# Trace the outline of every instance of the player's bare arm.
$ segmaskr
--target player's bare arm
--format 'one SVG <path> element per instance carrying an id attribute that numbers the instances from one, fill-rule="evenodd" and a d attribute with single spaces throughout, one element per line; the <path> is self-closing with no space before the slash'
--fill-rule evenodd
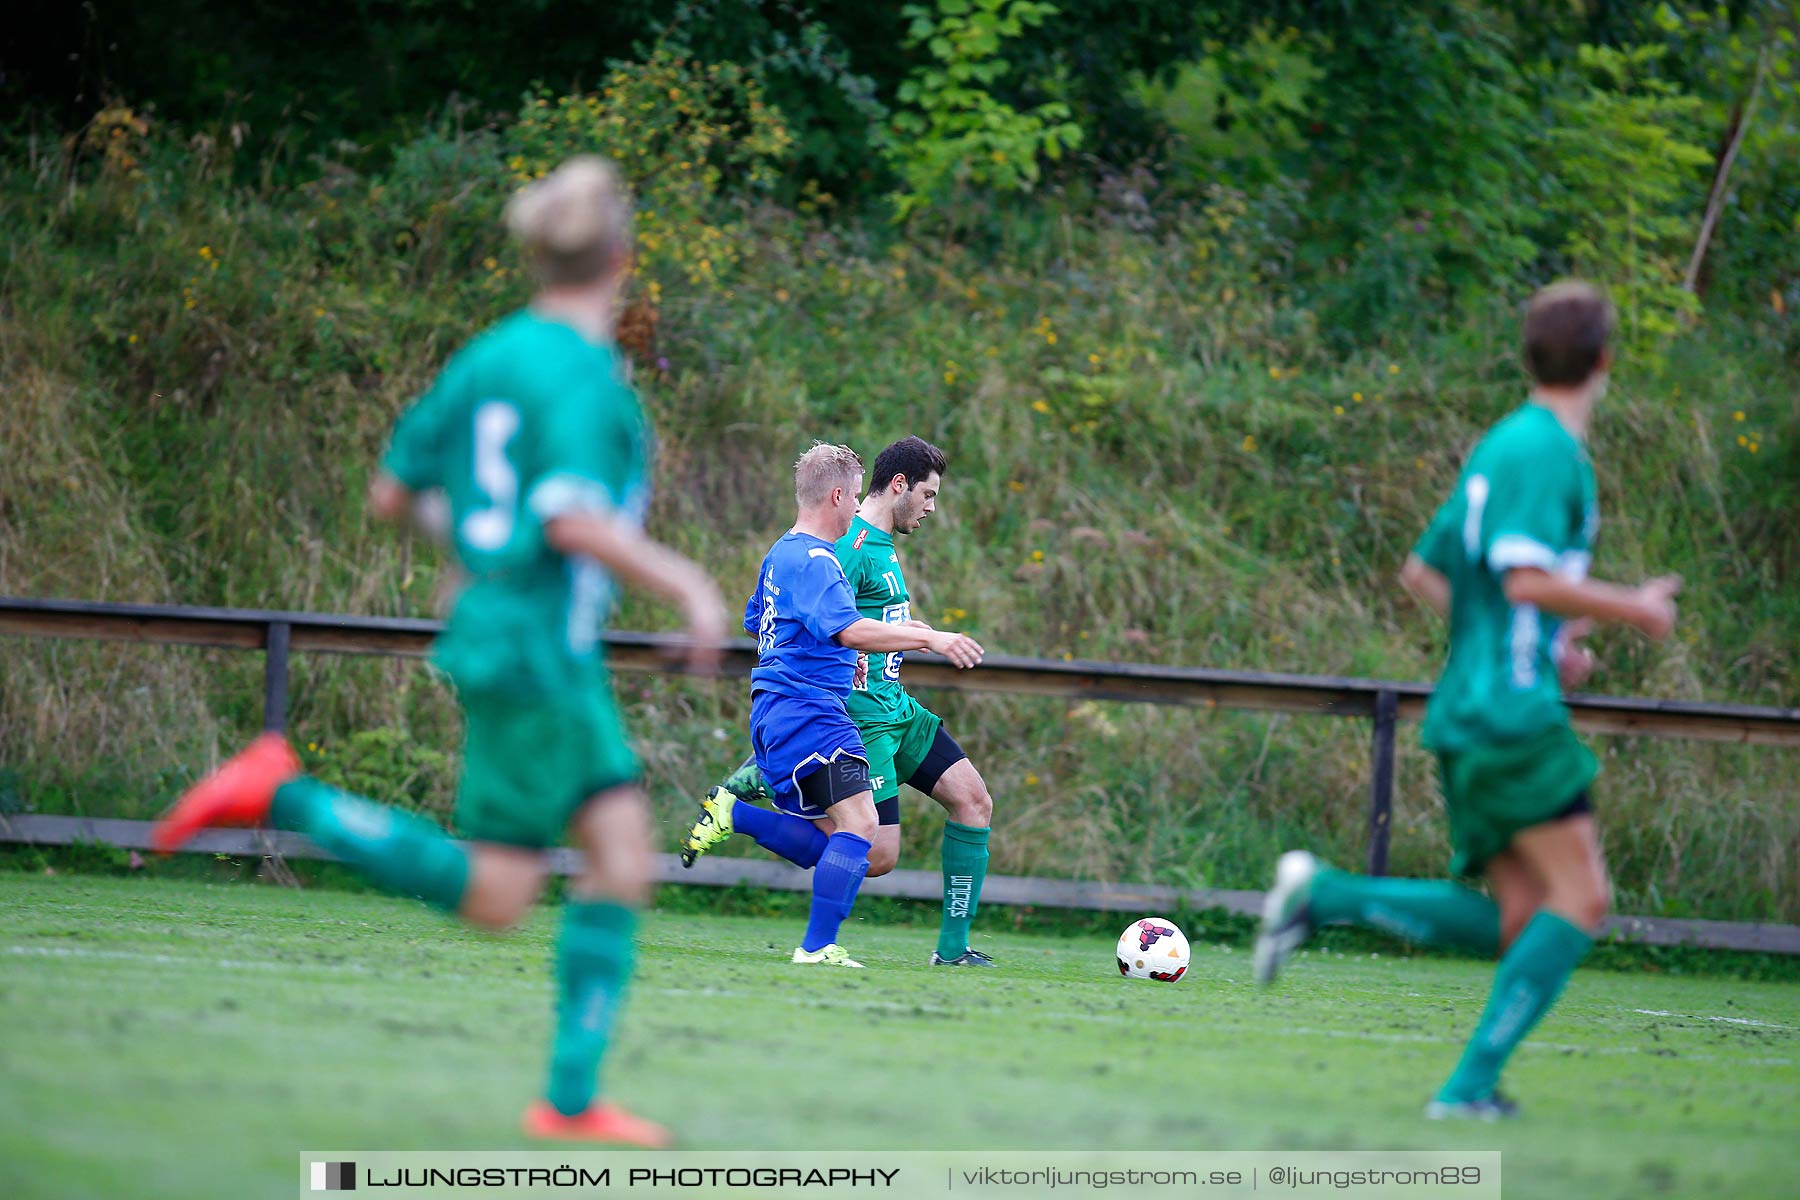
<path id="1" fill-rule="evenodd" d="M 1505 596 L 1514 605 L 1527 605 L 1568 618 L 1587 618 L 1629 625 L 1654 640 L 1661 640 L 1672 630 L 1676 615 L 1675 597 L 1683 582 L 1675 575 L 1657 577 L 1635 587 L 1590 580 L 1572 580 L 1538 568 L 1522 567 L 1509 570 L 1504 581 Z"/>
<path id="2" fill-rule="evenodd" d="M 413 495 L 409 489 L 391 474 L 384 471 L 377 474 L 370 484 L 368 500 L 368 509 L 373 516 L 384 521 L 396 522 L 405 518 L 411 511 Z"/>
<path id="3" fill-rule="evenodd" d="M 448 501 L 441 489 L 415 492 L 390 473 L 381 470 L 371 482 L 368 498 L 368 511 L 379 520 L 396 523 L 409 519 L 416 529 L 442 544 L 449 541 L 450 510 Z"/>
<path id="4" fill-rule="evenodd" d="M 1446 577 L 1416 554 L 1410 554 L 1403 566 L 1399 578 L 1403 586 L 1414 598 L 1434 611 L 1441 617 L 1448 614 L 1450 602 L 1450 586 Z"/>
<path id="5" fill-rule="evenodd" d="M 650 538 L 624 519 L 595 513 L 576 513 L 557 517 L 544 526 L 548 544 L 566 555 L 584 555 L 599 563 L 625 583 L 668 600 L 681 611 L 692 644 L 687 653 L 689 664 L 699 671 L 717 668 L 728 626 L 723 601 L 713 580 L 690 560 Z"/>
<path id="6" fill-rule="evenodd" d="M 903 625 L 893 625 L 862 617 L 836 636 L 839 644 L 867 653 L 887 653 L 923 650 L 943 656 L 959 668 L 966 669 L 979 665 L 984 655 L 983 647 L 966 635 L 945 631 L 913 629 Z"/>

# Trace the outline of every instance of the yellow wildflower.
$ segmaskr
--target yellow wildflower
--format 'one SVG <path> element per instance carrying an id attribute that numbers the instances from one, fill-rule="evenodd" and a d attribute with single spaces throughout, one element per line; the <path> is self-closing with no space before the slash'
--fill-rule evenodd
<path id="1" fill-rule="evenodd" d="M 1033 550 L 1031 554 L 1031 558 L 1033 562 L 1040 563 L 1044 561 L 1044 553 L 1040 550 Z"/>
<path id="2" fill-rule="evenodd" d="M 1733 420 L 1737 422 L 1742 422 L 1746 420 L 1746 414 L 1741 410 L 1733 412 Z"/>
<path id="3" fill-rule="evenodd" d="M 1041 414 L 1046 414 L 1050 411 L 1050 407 L 1047 402 L 1042 399 L 1039 399 L 1032 402 L 1031 406 L 1033 410 Z"/>
<path id="4" fill-rule="evenodd" d="M 1254 452 L 1258 449 L 1258 444 L 1254 435 L 1246 435 L 1242 443 L 1242 449 L 1247 452 Z"/>
<path id="5" fill-rule="evenodd" d="M 1357 392 L 1353 392 L 1352 399 L 1354 403 L 1362 403 L 1364 398 L 1362 392 L 1358 391 Z"/>
<path id="6" fill-rule="evenodd" d="M 1341 416 L 1345 414 L 1345 408 L 1341 405 L 1334 405 L 1333 409 L 1334 415 Z"/>
<path id="7" fill-rule="evenodd" d="M 1400 367 L 1396 364 L 1389 364 L 1388 369 L 1388 373 L 1391 375 L 1398 375 L 1400 372 Z"/>

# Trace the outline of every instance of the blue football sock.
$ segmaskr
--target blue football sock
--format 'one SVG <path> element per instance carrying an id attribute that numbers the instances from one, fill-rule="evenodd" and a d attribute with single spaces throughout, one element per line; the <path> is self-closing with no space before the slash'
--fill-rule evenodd
<path id="1" fill-rule="evenodd" d="M 850 832 L 838 831 L 829 836 L 814 873 L 812 903 L 802 949 L 814 952 L 836 941 L 840 926 L 851 910 L 857 893 L 868 870 L 869 841 Z"/>
<path id="2" fill-rule="evenodd" d="M 819 861 L 828 839 L 813 822 L 794 815 L 735 801 L 732 812 L 733 829 L 753 838 L 759 845 L 803 868 L 813 868 Z"/>

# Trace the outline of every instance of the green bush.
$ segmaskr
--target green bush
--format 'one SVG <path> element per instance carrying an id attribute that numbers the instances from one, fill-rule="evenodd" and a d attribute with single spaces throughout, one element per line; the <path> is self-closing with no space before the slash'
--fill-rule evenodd
<path id="1" fill-rule="evenodd" d="M 539 177 L 576 153 L 599 153 L 620 164 L 636 192 L 638 253 L 653 302 L 660 299 L 661 279 L 680 276 L 692 285 L 707 286 L 728 278 L 745 251 L 746 227 L 724 202 L 727 196 L 741 202 L 770 189 L 793 142 L 781 114 L 765 101 L 762 84 L 753 73 L 733 63 L 707 63 L 691 57 L 685 46 L 665 40 L 652 48 L 644 61 L 615 63 L 595 93 L 531 97 L 508 133 L 508 166 L 517 182 Z"/>
<path id="2" fill-rule="evenodd" d="M 1619 309 L 1624 343 L 1633 351 L 1659 362 L 1663 347 L 1699 313 L 1699 298 L 1683 286 L 1683 269 L 1691 246 L 1711 153 L 1692 142 L 1701 102 L 1654 74 L 1663 49 L 1641 46 L 1625 50 L 1582 46 L 1577 60 L 1588 80 L 1581 88 L 1559 99 L 1550 140 L 1559 186 L 1553 207 L 1568 230 L 1562 246 L 1575 273 L 1605 284 Z"/>
<path id="3" fill-rule="evenodd" d="M 1080 143 L 1081 131 L 1064 103 L 1051 101 L 1022 112 L 994 95 L 992 88 L 1010 67 L 1000 53 L 1003 43 L 1057 14 L 1056 6 L 1031 0 L 936 0 L 936 10 L 912 3 L 902 10 L 908 21 L 907 48 L 925 48 L 933 62 L 914 71 L 898 90 L 899 109 L 894 116 L 894 136 L 884 150 L 903 187 L 894 197 L 897 217 L 903 220 L 919 210 L 944 202 L 958 187 L 1004 193 L 1031 190 L 1040 178 L 1039 158 L 1055 160 Z"/>

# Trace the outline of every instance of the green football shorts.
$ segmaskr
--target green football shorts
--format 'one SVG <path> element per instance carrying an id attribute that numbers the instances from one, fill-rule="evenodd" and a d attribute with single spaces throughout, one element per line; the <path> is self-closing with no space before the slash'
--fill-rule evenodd
<path id="1" fill-rule="evenodd" d="M 900 785 L 916 772 L 929 754 L 942 721 L 908 694 L 900 713 L 889 719 L 857 725 L 867 751 L 874 803 L 898 797 Z"/>
<path id="2" fill-rule="evenodd" d="M 1440 780 L 1445 795 L 1452 848 L 1451 870 L 1458 875 L 1480 874 L 1490 860 L 1506 848 L 1518 832 L 1558 818 L 1590 785 L 1599 771 L 1596 758 L 1567 725 L 1559 725 L 1519 742 L 1489 745 L 1438 755 Z"/>
<path id="3" fill-rule="evenodd" d="M 456 814 L 456 826 L 465 838 L 531 848 L 545 848 L 558 844 L 577 810 L 596 793 L 639 780 L 642 771 L 614 702 L 609 682 L 602 678 L 595 685 L 540 699 L 490 693 L 465 694 L 462 698 L 466 721 L 463 768 Z"/>

